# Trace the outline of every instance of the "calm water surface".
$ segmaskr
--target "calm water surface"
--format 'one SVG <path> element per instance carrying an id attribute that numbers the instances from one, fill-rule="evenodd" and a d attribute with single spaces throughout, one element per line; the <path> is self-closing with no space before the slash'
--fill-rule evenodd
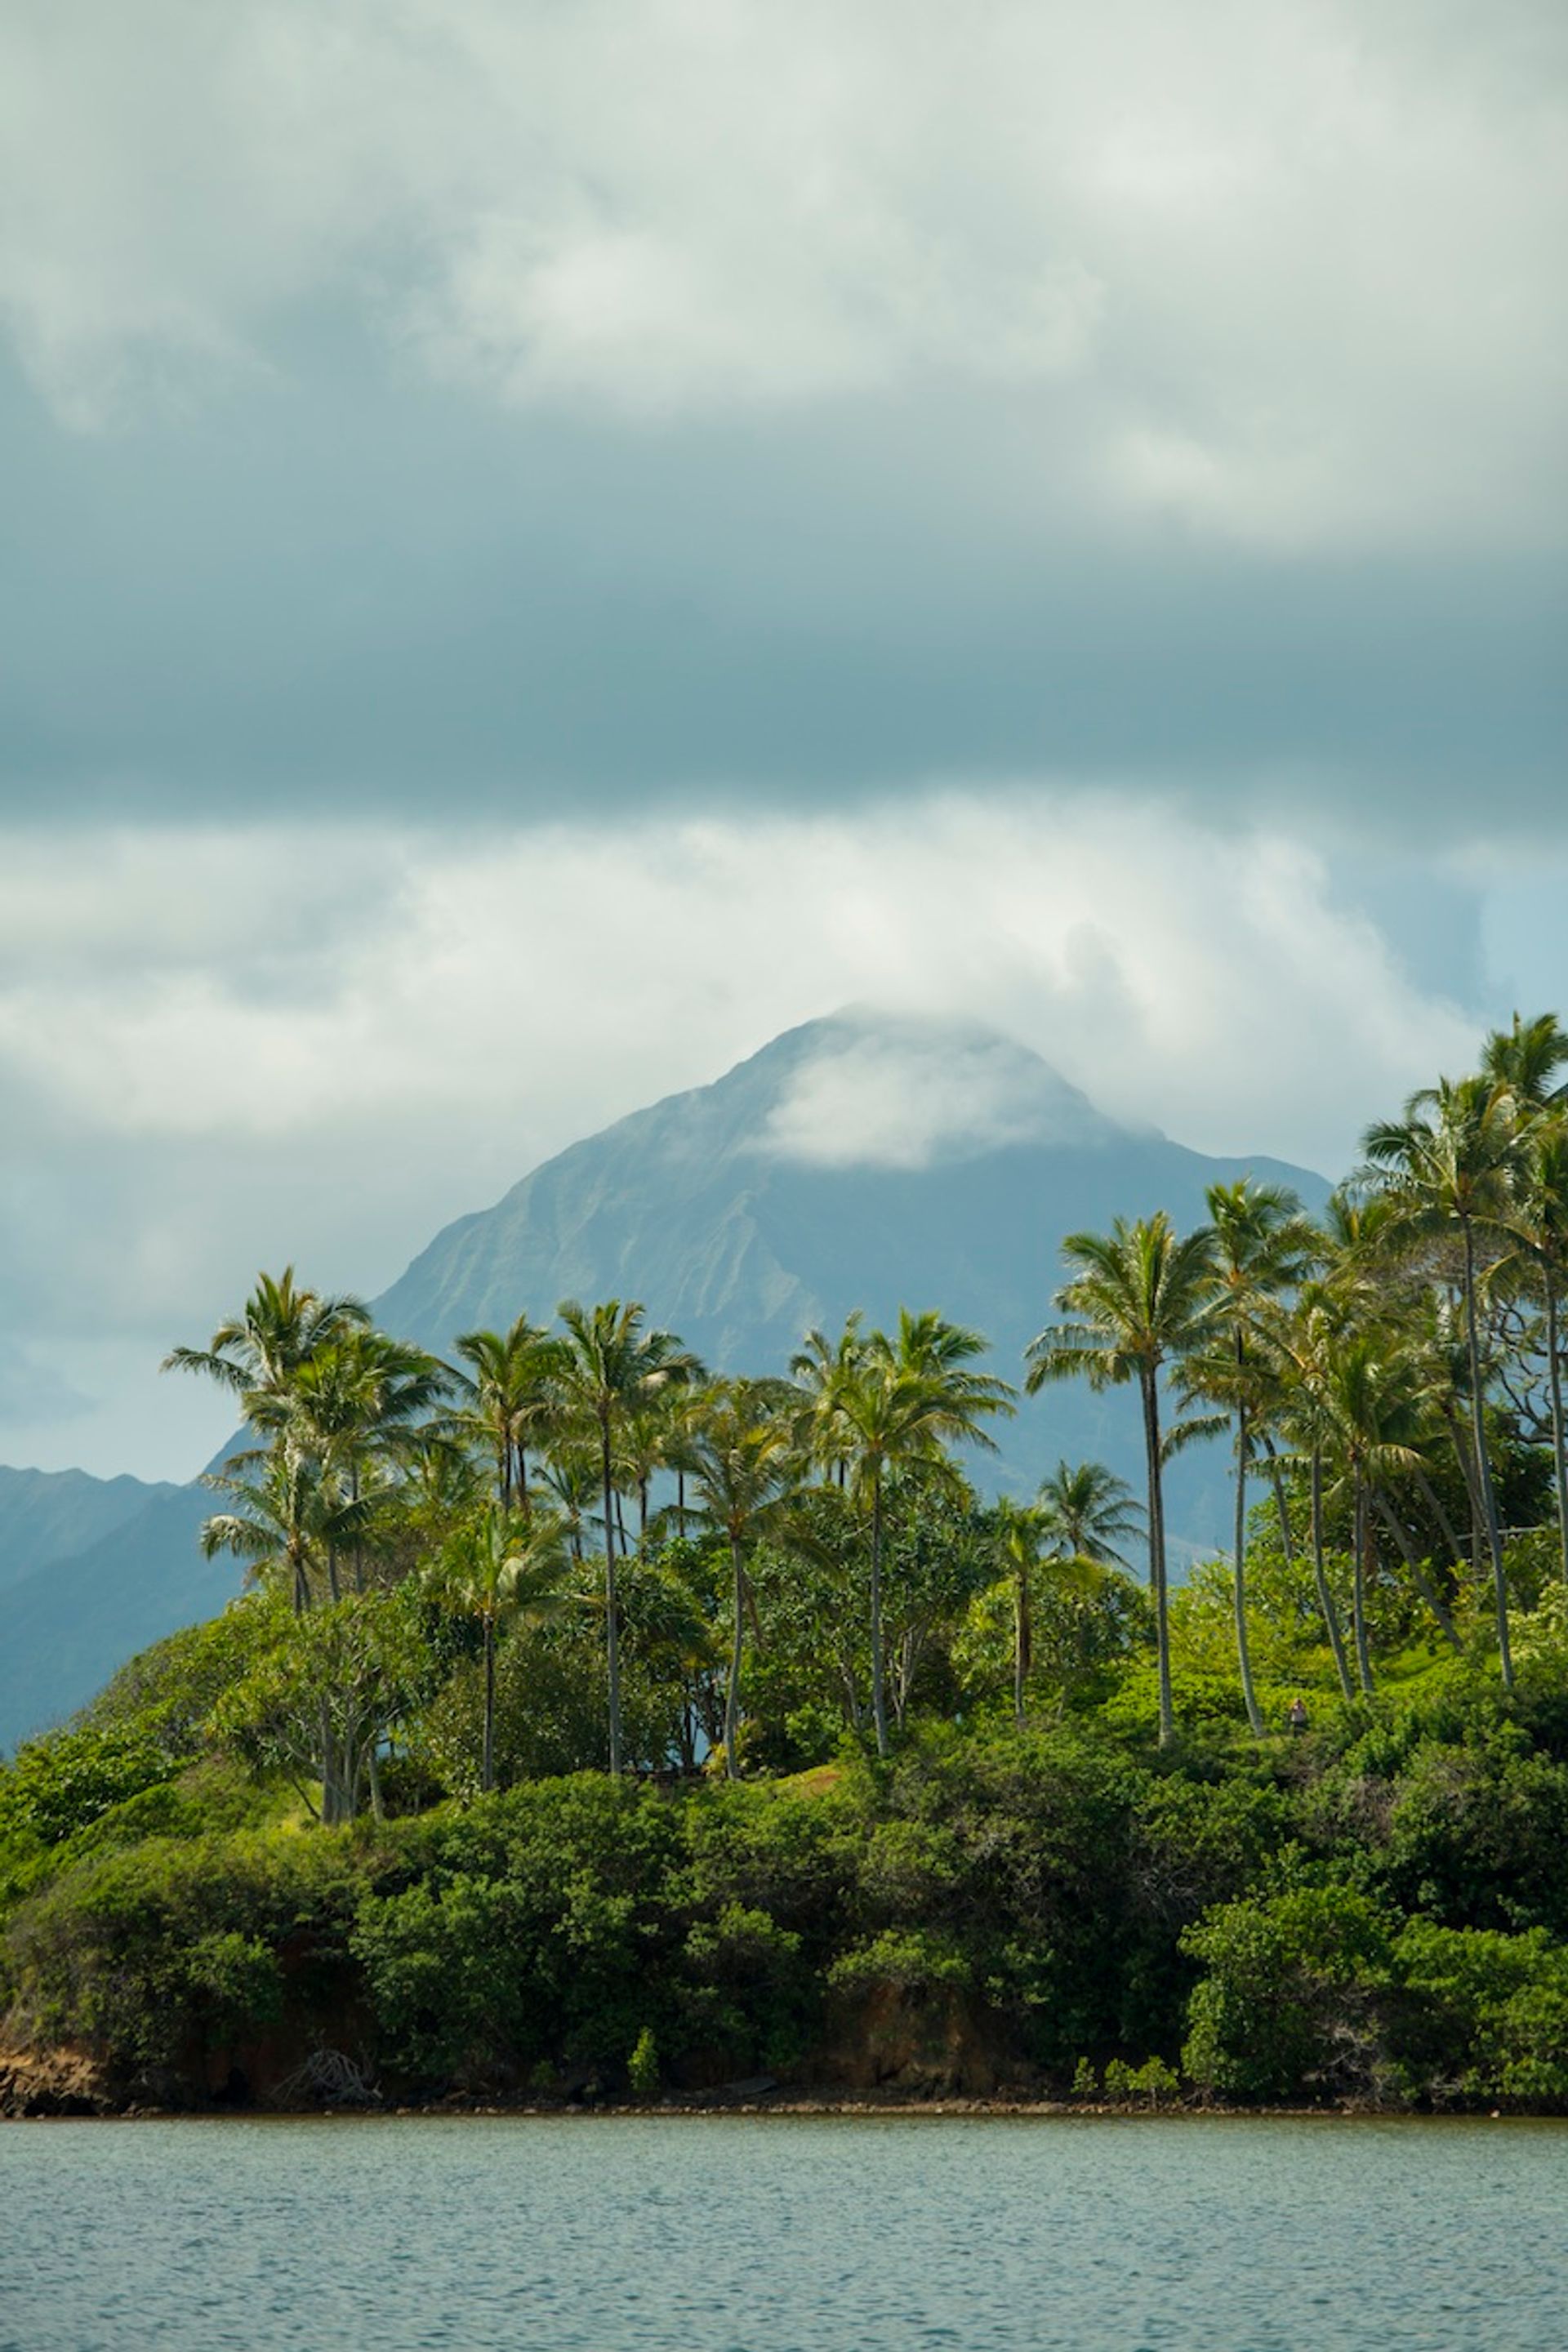
<path id="1" fill-rule="evenodd" d="M 1373 2347 L 1562 2352 L 1568 2347 L 1568 2126 L 1511 2123 L 942 2118 L 652 2118 L 283 2120 L 0 2126 L 0 2345 L 5 2352 L 348 2352 L 515 2347 L 540 2352 L 911 2352 L 921 2347 L 1138 2352 L 1371 2352 Z"/>

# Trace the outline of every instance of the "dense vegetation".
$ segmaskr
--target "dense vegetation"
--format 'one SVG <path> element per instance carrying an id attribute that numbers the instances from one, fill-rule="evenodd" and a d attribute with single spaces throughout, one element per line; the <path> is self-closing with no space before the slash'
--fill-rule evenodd
<path id="1" fill-rule="evenodd" d="M 1365 1164 L 1318 1225 L 1276 1189 L 1216 1186 L 1204 1229 L 1179 1235 L 1163 1214 L 1066 1242 L 1067 1279 L 1023 1370 L 1030 1388 L 1077 1376 L 1137 1401 L 1148 1472 L 1138 1499 L 1098 1465 L 1062 1465 L 1033 1499 L 982 1500 L 966 1473 L 1016 1393 L 984 1365 L 982 1339 L 931 1313 L 805 1338 L 787 1380 L 717 1380 L 634 1304 L 562 1305 L 556 1325 L 466 1334 L 448 1366 L 373 1328 L 361 1305 L 268 1277 L 209 1345 L 169 1360 L 231 1389 L 248 1436 L 223 1475 L 205 1540 L 248 1563 L 253 1587 L 223 1615 L 133 1660 L 83 1717 L 0 1770 L 0 1987 L 11 2049 L 88 2053 L 110 2097 L 532 2095 L 693 2089 L 764 2071 L 814 2082 L 1126 2095 L 1568 2106 L 1568 1524 L 1558 1310 L 1568 1245 L 1567 1035 L 1548 1017 L 1493 1036 L 1476 1076 L 1439 1083 L 1367 1136 Z M 1174 1448 L 1226 1434 L 1237 1467 L 1233 1546 L 1171 1589 L 1162 1472 Z"/>

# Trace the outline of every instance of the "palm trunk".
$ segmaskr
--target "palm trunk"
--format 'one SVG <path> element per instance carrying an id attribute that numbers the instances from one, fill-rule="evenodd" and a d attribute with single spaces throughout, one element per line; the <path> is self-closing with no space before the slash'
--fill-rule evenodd
<path id="1" fill-rule="evenodd" d="M 1475 1300 L 1474 1236 L 1470 1219 L 1462 1219 L 1465 1247 L 1465 1301 L 1471 1395 L 1472 1436 L 1493 1578 L 1495 1620 L 1501 1681 L 1505 1691 L 1512 1691 L 1514 1682 L 1510 1637 L 1507 1592 L 1498 1508 L 1486 1442 L 1479 1334 Z"/>
<path id="2" fill-rule="evenodd" d="M 1246 1601 L 1246 1485 L 1247 1456 L 1247 1417 L 1245 1405 L 1240 1405 L 1237 1414 L 1237 1469 L 1234 1536 L 1234 1607 L 1237 1660 L 1243 1695 L 1250 1729 L 1255 1737 L 1261 1737 L 1265 1727 L 1256 1695 L 1250 1662 Z"/>
<path id="3" fill-rule="evenodd" d="M 335 1544 L 329 1542 L 326 1553 L 329 1594 L 331 1603 L 337 1603 L 341 1598 Z"/>
<path id="4" fill-rule="evenodd" d="M 886 1757 L 889 1746 L 885 1692 L 881 1601 L 882 1502 L 881 1471 L 879 1465 L 873 1478 L 870 1601 L 872 1702 L 873 1717 L 879 1756 Z"/>
<path id="5" fill-rule="evenodd" d="M 1341 1628 L 1323 1568 L 1321 1538 L 1321 1456 L 1313 1453 L 1312 1496 L 1313 1561 L 1315 1591 L 1343 1698 L 1348 1699 L 1353 1695 Z M 1271 1441 L 1265 1440 L 1279 1520 L 1282 1551 L 1288 1569 L 1294 1570 L 1294 1551 L 1282 1473 Z"/>
<path id="6" fill-rule="evenodd" d="M 1166 1566 L 1157 1381 L 1156 1370 L 1150 1367 L 1141 1372 L 1147 1465 L 1150 1581 L 1155 1613 L 1159 1702 L 1159 1746 L 1169 1746 L 1174 1736 L 1173 1706 L 1171 1678 Z"/>
<path id="7" fill-rule="evenodd" d="M 496 1668 L 495 1621 L 488 1614 L 484 1621 L 484 1700 L 481 1790 L 487 1795 L 494 1789 L 494 1741 Z"/>
<path id="8" fill-rule="evenodd" d="M 681 1469 L 677 1472 L 678 1493 L 677 1497 L 677 1520 L 679 1536 L 684 1538 L 687 1532 L 687 1516 L 685 1494 L 685 1471 Z"/>
<path id="9" fill-rule="evenodd" d="M 1456 1574 L 1462 1577 L 1466 1564 L 1463 1546 L 1450 1518 L 1424 1466 L 1418 1462 L 1413 1465 L 1411 1474 L 1423 1498 L 1429 1509 L 1449 1552 L 1451 1563 Z"/>
<path id="10" fill-rule="evenodd" d="M 1352 1622 L 1360 1690 L 1364 1695 L 1370 1695 L 1373 1688 L 1369 1653 L 1365 1608 L 1367 1556 L 1370 1538 L 1369 1517 L 1365 1484 L 1358 1471 L 1354 1483 L 1353 1535 Z"/>
<path id="11" fill-rule="evenodd" d="M 1434 1615 L 1445 1638 L 1457 1652 L 1462 1651 L 1462 1644 L 1447 1605 L 1431 1583 L 1418 1557 L 1407 1530 L 1384 1494 L 1374 1492 L 1372 1500 L 1378 1516 L 1392 1535 L 1421 1596 Z"/>
<path id="12" fill-rule="evenodd" d="M 1021 1729 L 1025 1725 L 1026 1682 L 1031 1661 L 1032 1633 L 1028 1571 L 1026 1562 L 1019 1561 L 1016 1590 L 1015 1702 L 1016 1725 Z"/>
<path id="13" fill-rule="evenodd" d="M 736 1749 L 739 1729 L 741 1684 L 744 1633 L 745 1583 L 741 1546 L 737 1538 L 731 1535 L 731 1547 L 732 1574 L 733 1624 L 731 1659 L 724 1717 L 725 1767 L 728 1779 L 737 1780 L 740 1776 Z"/>
<path id="14" fill-rule="evenodd" d="M 1544 1267 L 1548 1354 L 1549 1387 L 1552 1413 L 1553 1458 L 1559 1523 L 1562 1573 L 1568 1580 L 1568 1456 L 1565 1453 L 1562 1383 L 1558 1330 L 1559 1311 L 1556 1286 L 1551 1266 Z"/>
<path id="15" fill-rule="evenodd" d="M 524 1528 L 531 1524 L 531 1507 L 529 1491 L 526 1450 L 521 1439 L 516 1449 L 518 1508 Z"/>
<path id="16" fill-rule="evenodd" d="M 616 1555 L 610 1433 L 607 1414 L 601 1417 L 601 1464 L 605 1548 L 606 1640 L 609 1727 L 609 1771 L 617 1777 L 622 1769 L 618 1636 L 618 1594 Z"/>

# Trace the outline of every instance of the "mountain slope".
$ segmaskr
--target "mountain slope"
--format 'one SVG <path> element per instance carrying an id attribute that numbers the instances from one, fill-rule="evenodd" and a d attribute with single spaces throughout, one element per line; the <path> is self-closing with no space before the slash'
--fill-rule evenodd
<path id="1" fill-rule="evenodd" d="M 75 1469 L 55 1473 L 0 1465 L 0 1591 L 18 1583 L 51 1563 L 85 1549 L 135 1516 L 155 1499 L 176 1491 L 168 1484 L 149 1484 L 126 1475 L 104 1481 Z"/>
<path id="2" fill-rule="evenodd" d="M 1024 1348 L 1050 1315 L 1065 1234 L 1166 1207 L 1181 1227 L 1204 1220 L 1205 1187 L 1246 1174 L 1290 1184 L 1313 1206 L 1329 1192 L 1322 1177 L 1268 1158 L 1215 1159 L 1107 1118 L 1036 1055 L 983 1028 L 842 1014 L 787 1033 L 712 1085 L 665 1099 L 542 1164 L 493 1207 L 449 1225 L 376 1304 L 380 1320 L 440 1350 L 466 1328 L 504 1325 L 521 1310 L 546 1320 L 562 1297 L 636 1297 L 718 1368 L 780 1371 L 808 1327 L 836 1328 L 857 1307 L 874 1322 L 894 1318 L 900 1305 L 935 1307 L 987 1333 L 998 1370 L 1019 1380 Z M 1136 1422 L 1125 1398 L 1060 1389 L 1026 1403 L 1002 1437 L 997 1478 L 1032 1486 L 1061 1455 L 1098 1454 L 1135 1482 L 1140 1474 Z M 1175 1465 L 1173 1525 L 1193 1544 L 1223 1537 L 1223 1463 L 1212 1450 Z"/>

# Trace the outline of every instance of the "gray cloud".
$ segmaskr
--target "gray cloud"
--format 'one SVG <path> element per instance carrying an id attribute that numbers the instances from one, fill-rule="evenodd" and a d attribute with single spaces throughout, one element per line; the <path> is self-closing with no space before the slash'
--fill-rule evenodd
<path id="1" fill-rule="evenodd" d="M 395 11 L 246 0 L 214 18 L 172 1 L 127 16 L 79 4 L 13 9 L 0 36 L 0 312 L 12 335 L 0 418 L 13 468 L 0 588 L 0 793 L 26 814 L 455 808 L 508 815 L 667 803 L 819 804 L 953 775 L 1075 774 L 1223 805 L 1427 821 L 1449 833 L 1555 822 L 1563 729 L 1562 16 L 1552 5 L 1196 8 L 997 6 L 979 24 L 932 5 L 692 13 L 651 0 L 563 11 L 474 0 Z"/>

